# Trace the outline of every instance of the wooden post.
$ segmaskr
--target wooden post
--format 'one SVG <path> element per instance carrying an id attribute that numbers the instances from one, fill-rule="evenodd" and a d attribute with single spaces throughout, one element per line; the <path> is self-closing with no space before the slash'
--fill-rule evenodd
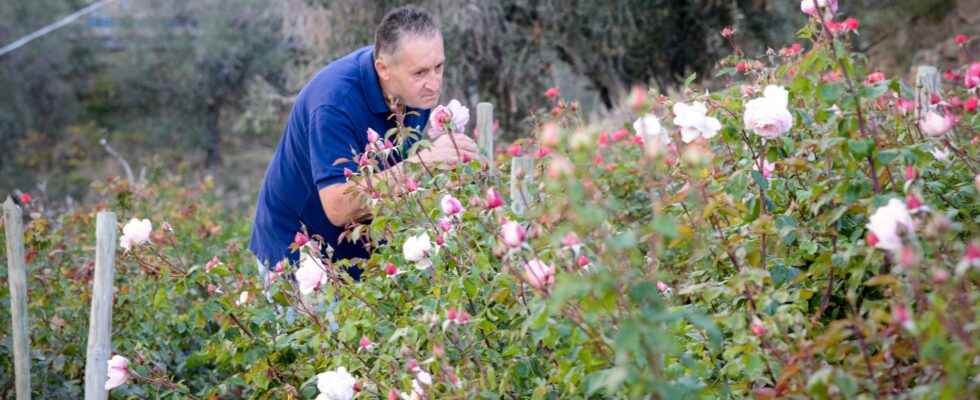
<path id="1" fill-rule="evenodd" d="M 493 122 L 493 107 L 492 103 L 482 102 L 477 105 L 477 121 L 478 143 L 482 154 L 486 159 L 489 170 L 493 175 L 494 169 L 494 145 Z"/>
<path id="2" fill-rule="evenodd" d="M 96 236 L 96 253 L 94 278 L 87 347 L 87 355 L 85 375 L 85 400 L 103 400 L 107 398 L 108 393 L 105 389 L 108 369 L 107 363 L 109 356 L 111 340 L 111 315 L 113 299 L 113 265 L 116 249 L 117 233 L 115 212 L 100 212 L 97 217 Z"/>
<path id="3" fill-rule="evenodd" d="M 916 98 L 918 114 L 918 119 L 921 119 L 930 108 L 932 95 L 938 93 L 940 82 L 939 72 L 934 66 L 922 65 L 917 67 L 916 76 Z"/>
<path id="4" fill-rule="evenodd" d="M 510 190 L 511 198 L 511 208 L 514 213 L 523 216 L 532 200 L 528 188 L 533 182 L 533 171 L 534 161 L 532 157 L 525 156 L 513 157 L 511 165 Z"/>
<path id="5" fill-rule="evenodd" d="M 14 204 L 11 198 L 7 197 L 3 205 L 5 220 L 6 248 L 8 260 L 8 282 L 10 286 L 15 382 L 16 400 L 29 400 L 31 395 L 30 388 L 30 367 L 31 361 L 29 349 L 29 336 L 27 304 L 26 268 L 22 214 L 21 208 Z"/>

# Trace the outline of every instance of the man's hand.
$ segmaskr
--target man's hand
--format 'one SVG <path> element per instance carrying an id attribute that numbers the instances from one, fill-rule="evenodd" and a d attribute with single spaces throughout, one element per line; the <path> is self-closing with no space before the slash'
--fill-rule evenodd
<path id="1" fill-rule="evenodd" d="M 412 157 L 405 161 L 414 162 L 419 162 L 419 156 L 426 165 L 434 165 L 441 168 L 452 168 L 455 164 L 464 160 L 469 160 L 478 158 L 478 149 L 476 144 L 470 137 L 460 134 L 445 134 L 438 137 L 430 148 L 419 151 L 416 157 Z"/>

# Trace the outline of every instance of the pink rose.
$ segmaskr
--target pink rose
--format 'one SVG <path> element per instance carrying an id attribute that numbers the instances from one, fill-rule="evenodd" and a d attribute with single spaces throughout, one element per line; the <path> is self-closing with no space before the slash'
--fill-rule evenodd
<path id="1" fill-rule="evenodd" d="M 451 195 L 447 194 L 442 197 L 440 202 L 441 208 L 444 214 L 449 215 L 455 215 L 461 213 L 464 209 L 461 202 L 457 199 Z"/>
<path id="2" fill-rule="evenodd" d="M 953 127 L 955 121 L 953 116 L 950 113 L 944 116 L 934 111 L 929 111 L 922 120 L 919 121 L 919 126 L 923 133 L 932 137 L 938 137 L 943 135 Z"/>
<path id="3" fill-rule="evenodd" d="M 125 383 L 130 379 L 131 375 L 128 369 L 129 359 L 119 355 L 115 355 L 110 359 L 108 361 L 108 366 L 107 381 L 105 384 L 105 390 L 110 390 Z"/>
<path id="4" fill-rule="evenodd" d="M 525 228 L 515 221 L 508 221 L 501 226 L 501 235 L 505 244 L 509 247 L 514 248 L 520 247 L 523 243 L 526 236 L 526 232 Z"/>
<path id="5" fill-rule="evenodd" d="M 552 267 L 537 259 L 534 259 L 525 264 L 524 269 L 525 278 L 532 287 L 543 291 L 553 285 L 554 281 L 555 269 Z"/>

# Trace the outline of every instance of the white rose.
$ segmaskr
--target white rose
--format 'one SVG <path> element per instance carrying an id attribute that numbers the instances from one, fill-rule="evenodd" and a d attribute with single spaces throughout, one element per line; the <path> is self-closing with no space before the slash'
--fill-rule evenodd
<path id="1" fill-rule="evenodd" d="M 818 7 L 826 9 L 829 15 L 832 16 L 837 11 L 838 7 L 837 0 L 802 0 L 800 7 L 802 12 L 811 16 L 815 16 L 818 10 Z"/>
<path id="2" fill-rule="evenodd" d="M 317 375 L 317 387 L 320 392 L 316 400 L 349 400 L 353 398 L 355 393 L 354 387 L 357 382 L 352 375 L 348 373 L 345 367 L 340 367 L 334 371 L 328 371 Z"/>
<path id="3" fill-rule="evenodd" d="M 877 209 L 870 217 L 867 226 L 870 231 L 877 237 L 878 241 L 875 247 L 893 251 L 901 250 L 902 242 L 899 230 L 901 228 L 911 232 L 914 228 L 914 224 L 911 216 L 904 202 L 898 199 L 891 199 L 886 205 Z"/>
<path id="4" fill-rule="evenodd" d="M 946 161 L 951 153 L 944 147 L 934 147 L 930 152 L 936 160 L 941 161 Z"/>
<path id="5" fill-rule="evenodd" d="M 465 129 L 469 119 L 469 112 L 468 108 L 464 106 L 457 100 L 453 98 L 447 106 L 452 116 L 453 129 L 455 133 L 461 133 L 465 134 Z"/>
<path id="6" fill-rule="evenodd" d="M 769 85 L 764 89 L 763 96 L 749 101 L 745 107 L 744 118 L 745 128 L 753 131 L 757 134 L 769 139 L 775 138 L 789 130 L 793 124 L 793 117 L 788 108 L 788 92 L 780 86 Z"/>
<path id="7" fill-rule="evenodd" d="M 405 259 L 410 262 L 415 262 L 418 269 L 426 269 L 432 264 L 428 259 L 429 253 L 433 249 L 427 232 L 419 235 L 410 237 L 406 240 L 403 246 L 403 254 Z"/>
<path id="8" fill-rule="evenodd" d="M 300 267 L 296 270 L 295 275 L 301 293 L 305 295 L 311 293 L 328 282 L 328 278 L 322 263 L 315 257 L 303 251 L 300 258 Z"/>
<path id="9" fill-rule="evenodd" d="M 140 220 L 133 218 L 123 227 L 123 234 L 120 240 L 120 246 L 125 250 L 129 250 L 134 246 L 149 242 L 150 233 L 152 232 L 152 225 L 149 219 L 144 219 Z"/>
<path id="10" fill-rule="evenodd" d="M 654 114 L 647 114 L 634 121 L 633 126 L 636 134 L 643 136 L 645 138 L 659 138 L 664 145 L 671 142 L 670 138 L 662 128 L 660 121 Z"/>
<path id="11" fill-rule="evenodd" d="M 716 135 L 721 128 L 720 122 L 715 118 L 706 116 L 707 110 L 704 104 L 700 102 L 695 102 L 691 105 L 679 102 L 673 106 L 673 110 L 675 117 L 672 122 L 681 129 L 682 139 L 685 143 L 689 143 L 700 137 L 708 139 Z"/>

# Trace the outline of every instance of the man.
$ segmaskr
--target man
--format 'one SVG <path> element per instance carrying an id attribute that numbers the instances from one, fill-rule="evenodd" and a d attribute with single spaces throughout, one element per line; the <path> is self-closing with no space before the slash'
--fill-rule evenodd
<path id="1" fill-rule="evenodd" d="M 260 276 L 267 280 L 268 268 L 287 258 L 295 264 L 300 256 L 288 248 L 304 225 L 310 235 L 319 234 L 333 249 L 333 259 L 367 258 L 369 254 L 362 243 L 338 242 L 338 236 L 348 224 L 369 213 L 365 200 L 349 189 L 354 185 L 346 183 L 345 168 L 355 171 L 354 154 L 362 152 L 366 145 L 368 127 L 382 134 L 394 127 L 391 105 L 405 105 L 405 111 L 419 113 L 405 118 L 405 126 L 425 130 L 431 109 L 439 102 L 445 61 L 442 36 L 438 25 L 429 13 L 416 7 L 408 6 L 395 9 L 386 14 L 376 31 L 374 45 L 362 48 L 327 65 L 305 86 L 297 97 L 274 156 L 270 162 L 260 191 L 252 230 L 250 248 L 258 259 Z M 448 134 L 435 139 L 433 145 L 407 160 L 396 157 L 396 165 L 380 173 L 399 175 L 404 162 L 419 162 L 418 157 L 427 164 L 444 165 L 454 162 L 458 156 Z M 471 138 L 455 134 L 455 140 L 464 156 L 476 159 L 477 147 Z M 360 269 L 348 270 L 355 279 L 359 279 Z M 403 157 L 412 144 L 408 141 L 401 149 Z"/>

